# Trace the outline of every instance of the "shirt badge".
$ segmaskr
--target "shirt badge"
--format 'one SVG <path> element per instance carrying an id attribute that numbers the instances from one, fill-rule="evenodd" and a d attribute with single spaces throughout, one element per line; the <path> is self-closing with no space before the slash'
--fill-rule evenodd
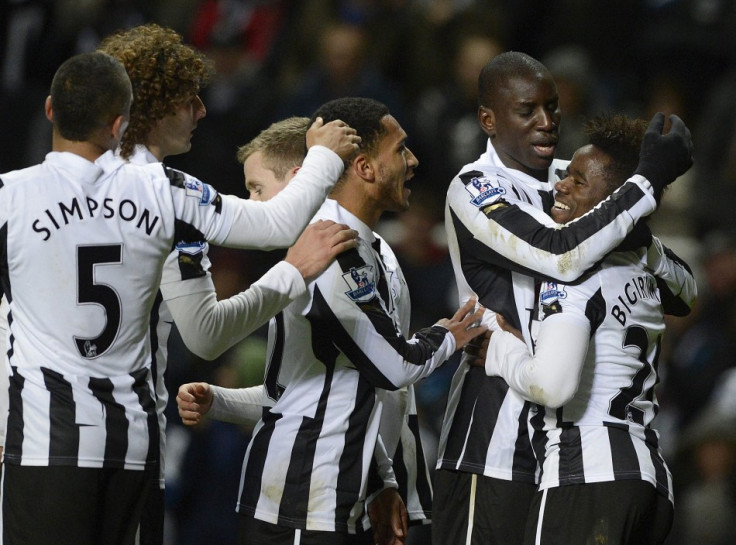
<path id="1" fill-rule="evenodd" d="M 373 266 L 369 265 L 365 265 L 360 267 L 351 267 L 350 271 L 342 275 L 343 279 L 349 287 L 349 291 L 345 292 L 348 297 L 355 302 L 360 303 L 369 301 L 375 297 L 376 285 L 374 278 Z"/>
<path id="2" fill-rule="evenodd" d="M 545 317 L 554 314 L 562 312 L 561 300 L 567 297 L 564 287 L 560 290 L 557 284 L 558 283 L 545 281 L 541 285 L 539 296 L 539 300 Z"/>
<path id="3" fill-rule="evenodd" d="M 217 194 L 215 190 L 211 186 L 188 176 L 184 182 L 184 186 L 187 196 L 197 198 L 202 206 L 211 204 Z"/>
<path id="4" fill-rule="evenodd" d="M 484 177 L 473 177 L 465 187 L 467 191 L 471 194 L 472 198 L 470 202 L 477 207 L 483 207 L 493 203 L 498 200 L 501 196 L 506 194 L 506 190 L 502 187 L 498 186 L 494 186 L 492 181 L 488 178 Z"/>

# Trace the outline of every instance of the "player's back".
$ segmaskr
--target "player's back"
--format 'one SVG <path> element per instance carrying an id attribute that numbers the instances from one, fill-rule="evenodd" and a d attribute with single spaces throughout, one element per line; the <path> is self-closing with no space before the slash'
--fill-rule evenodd
<path id="1" fill-rule="evenodd" d="M 151 419 L 149 318 L 163 263 L 174 238 L 174 211 L 171 192 L 165 176 L 144 176 L 141 166 L 108 171 L 72 153 L 50 153 L 43 164 L 3 175 L 0 204 L 0 246 L 4 249 L 3 288 L 10 304 L 9 323 L 12 337 L 8 357 L 12 370 L 9 426 L 6 453 L 16 463 L 43 465 L 48 462 L 96 467 L 106 463 L 141 465 L 156 458 L 145 442 L 128 441 L 137 431 L 150 438 L 158 433 Z"/>

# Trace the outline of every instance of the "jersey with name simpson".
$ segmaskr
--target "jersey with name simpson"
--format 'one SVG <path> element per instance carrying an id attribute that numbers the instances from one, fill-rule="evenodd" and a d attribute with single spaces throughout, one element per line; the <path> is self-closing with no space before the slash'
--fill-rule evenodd
<path id="1" fill-rule="evenodd" d="M 1 175 L 0 238 L 3 260 L 2 286 L 9 303 L 9 326 L 10 406 L 5 452 L 6 463 L 28 465 L 62 465 L 140 469 L 158 462 L 159 434 L 151 372 L 150 314 L 158 289 L 162 266 L 177 240 L 224 240 L 233 221 L 216 190 L 198 180 L 158 164 L 146 166 L 129 165 L 106 154 L 105 168 L 73 154 L 52 152 L 41 165 Z"/>

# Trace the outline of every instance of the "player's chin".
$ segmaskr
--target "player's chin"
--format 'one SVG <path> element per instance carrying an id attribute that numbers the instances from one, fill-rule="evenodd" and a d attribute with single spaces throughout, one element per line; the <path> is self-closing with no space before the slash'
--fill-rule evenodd
<path id="1" fill-rule="evenodd" d="M 567 223 L 572 220 L 572 215 L 569 210 L 565 210 L 554 208 L 550 209 L 550 216 L 555 222 L 559 224 L 563 224 Z"/>

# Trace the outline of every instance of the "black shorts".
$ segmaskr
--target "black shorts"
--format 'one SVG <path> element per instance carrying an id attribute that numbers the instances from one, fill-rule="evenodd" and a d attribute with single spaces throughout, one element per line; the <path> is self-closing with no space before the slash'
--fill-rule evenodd
<path id="1" fill-rule="evenodd" d="M 658 493 L 654 486 L 647 482 L 638 480 L 622 480 L 613 482 L 591 483 L 562 486 L 537 492 L 533 500 L 524 541 L 525 545 L 548 545 L 564 543 L 625 543 L 629 545 L 658 545 L 664 542 L 672 526 L 674 513 L 672 505 L 668 498 Z"/>
<path id="2" fill-rule="evenodd" d="M 151 488 L 146 502 L 142 511 L 139 530 L 136 545 L 163 545 L 164 541 L 165 496 L 165 490 L 160 487 L 158 476 L 151 483 Z"/>
<path id="3" fill-rule="evenodd" d="M 435 472 L 434 483 L 434 494 L 432 514 L 432 545 L 521 545 L 530 505 L 536 489 L 536 485 L 502 480 L 469 473 L 439 469 Z"/>
<path id="4" fill-rule="evenodd" d="M 62 466 L 40 467 L 5 464 L 4 469 L 2 505 L 3 519 L 3 542 L 33 545 L 46 545 L 50 543 L 72 543 L 76 545 L 133 545 L 142 508 L 149 491 L 153 470 L 139 471 L 133 470 L 85 468 Z"/>
<path id="5" fill-rule="evenodd" d="M 354 534 L 335 532 L 300 530 L 268 523 L 240 513 L 239 517 L 239 544 L 244 545 L 373 545 L 373 537 L 371 531 Z"/>

